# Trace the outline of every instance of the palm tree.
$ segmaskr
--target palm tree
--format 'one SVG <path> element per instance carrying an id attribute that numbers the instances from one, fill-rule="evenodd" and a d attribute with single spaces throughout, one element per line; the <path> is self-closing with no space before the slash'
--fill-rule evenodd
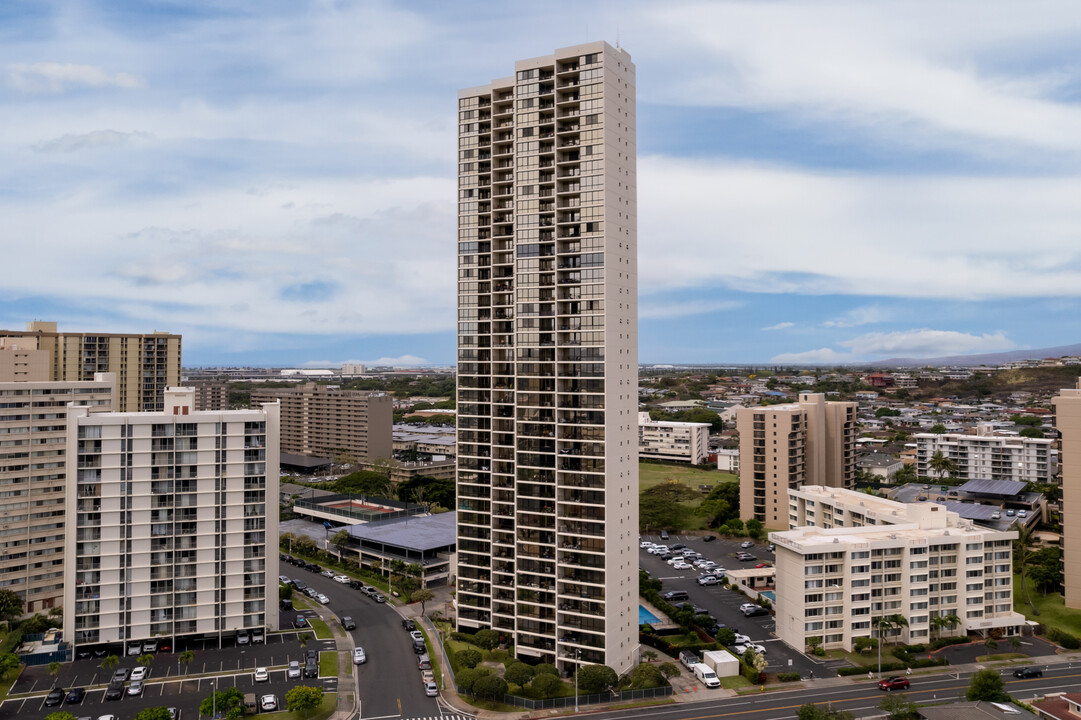
<path id="1" fill-rule="evenodd" d="M 944 627 L 948 625 L 948 622 L 944 616 L 936 615 L 930 619 L 930 623 L 935 633 L 936 637 L 941 637 L 941 632 Z"/>
<path id="2" fill-rule="evenodd" d="M 116 654 L 106 656 L 101 662 L 99 666 L 107 671 L 114 669 L 119 665 L 120 661 L 119 657 Z"/>
<path id="3" fill-rule="evenodd" d="M 935 477 L 951 477 L 956 473 L 958 468 L 956 462 L 950 458 L 946 457 L 941 450 L 935 452 L 928 463 L 931 470 L 935 473 Z"/>
<path id="4" fill-rule="evenodd" d="M 305 648 L 309 640 L 309 633 L 306 632 L 298 634 L 298 641 L 302 650 Z"/>
<path id="5" fill-rule="evenodd" d="M 895 645 L 896 647 L 899 643 L 901 635 L 900 629 L 909 627 L 908 621 L 902 614 L 895 614 L 888 617 L 891 622 L 891 626 L 898 630 L 895 640 Z"/>
<path id="6" fill-rule="evenodd" d="M 961 623 L 961 619 L 959 617 L 956 613 L 951 613 L 944 616 L 945 626 L 952 632 L 953 629 Z"/>
<path id="7" fill-rule="evenodd" d="M 878 632 L 878 641 L 877 645 L 878 653 L 878 674 L 881 678 L 881 654 L 883 642 L 883 637 L 885 632 L 891 630 L 893 626 L 892 616 L 888 617 L 881 617 L 874 621 L 874 626 Z"/>
<path id="8" fill-rule="evenodd" d="M 137 657 L 136 662 L 140 665 L 147 667 L 153 663 L 154 656 L 150 654 L 144 654 Z"/>
<path id="9" fill-rule="evenodd" d="M 190 649 L 182 652 L 178 655 L 178 662 L 183 664 L 185 671 L 186 671 L 189 664 L 194 660 L 195 656 L 194 652 Z"/>
<path id="10" fill-rule="evenodd" d="M 1027 526 L 1020 526 L 1018 537 L 1014 541 L 1014 560 L 1020 575 L 1023 598 L 1030 606 L 1034 615 L 1040 614 L 1030 596 L 1027 586 L 1025 573 L 1027 564 L 1032 560 L 1035 554 L 1032 547 L 1033 541 L 1031 528 Z"/>

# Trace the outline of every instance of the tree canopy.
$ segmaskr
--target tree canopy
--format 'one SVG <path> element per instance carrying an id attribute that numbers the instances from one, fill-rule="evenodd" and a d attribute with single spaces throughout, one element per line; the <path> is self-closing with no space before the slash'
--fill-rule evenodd
<path id="1" fill-rule="evenodd" d="M 972 676 L 966 694 L 966 700 L 973 701 L 1004 702 L 1010 699 L 1005 690 L 1005 685 L 1002 677 L 997 670 L 983 669 L 978 671 Z"/>
<path id="2" fill-rule="evenodd" d="M 616 685 L 618 677 L 615 671 L 606 665 L 592 664 L 580 666 L 577 672 L 578 689 L 582 692 L 588 694 L 601 692 Z"/>

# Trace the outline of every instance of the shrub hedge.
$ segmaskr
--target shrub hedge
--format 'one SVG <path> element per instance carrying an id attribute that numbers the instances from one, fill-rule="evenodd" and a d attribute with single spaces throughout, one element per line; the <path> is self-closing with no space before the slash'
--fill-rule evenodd
<path id="1" fill-rule="evenodd" d="M 1064 648 L 1073 650 L 1081 647 L 1081 641 L 1076 637 L 1057 628 L 1051 627 L 1046 634 L 1048 639 Z"/>
<path id="2" fill-rule="evenodd" d="M 881 672 L 893 672 L 903 670 L 908 667 L 917 668 L 932 667 L 949 665 L 948 658 L 928 658 L 926 659 L 916 659 L 909 663 L 895 662 L 882 663 L 881 668 Z M 849 676 L 863 674 L 869 671 L 873 672 L 877 670 L 877 665 L 840 668 L 837 673 L 841 676 Z"/>

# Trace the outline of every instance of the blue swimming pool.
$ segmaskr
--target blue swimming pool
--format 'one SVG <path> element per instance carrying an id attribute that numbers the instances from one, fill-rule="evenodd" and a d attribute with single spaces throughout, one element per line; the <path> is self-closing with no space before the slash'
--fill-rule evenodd
<path id="1" fill-rule="evenodd" d="M 769 599 L 771 603 L 776 601 L 776 596 L 774 591 L 761 591 L 760 595 Z"/>
<path id="2" fill-rule="evenodd" d="M 655 624 L 660 622 L 660 619 L 642 605 L 639 605 L 639 624 Z"/>

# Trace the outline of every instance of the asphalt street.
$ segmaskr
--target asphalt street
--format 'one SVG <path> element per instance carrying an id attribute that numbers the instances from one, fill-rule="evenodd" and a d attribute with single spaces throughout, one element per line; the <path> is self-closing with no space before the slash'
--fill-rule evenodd
<path id="1" fill-rule="evenodd" d="M 285 564 L 279 572 L 300 580 L 331 598 L 327 606 L 336 617 L 351 616 L 358 628 L 349 633 L 355 644 L 364 648 L 368 659 L 367 663 L 356 667 L 361 718 L 378 718 L 390 716 L 423 717 L 441 714 L 436 699 L 425 696 L 410 637 L 401 624 L 401 618 L 390 605 L 377 603 L 359 591 L 325 577 Z"/>
<path id="2" fill-rule="evenodd" d="M 664 705 L 651 708 L 613 710 L 609 712 L 591 713 L 590 717 L 594 720 L 707 720 L 712 718 L 735 717 L 761 718 L 771 720 L 787 720 L 795 717 L 800 706 L 807 703 L 829 704 L 835 709 L 852 711 L 857 717 L 879 713 L 878 705 L 886 694 L 872 680 L 860 680 L 849 686 L 832 686 L 815 689 L 813 680 L 805 687 L 730 697 L 718 696 L 711 700 Z M 1044 677 L 1023 680 L 1012 677 L 1012 670 L 1002 670 L 1007 692 L 1021 700 L 1048 693 L 1075 691 L 1081 678 L 1081 667 L 1046 668 Z M 913 701 L 927 703 L 963 700 L 972 673 L 956 673 L 922 677 L 918 675 L 913 676 L 911 690 L 904 694 Z"/>
<path id="3" fill-rule="evenodd" d="M 750 637 L 752 641 L 765 646 L 769 672 L 798 672 L 807 677 L 812 671 L 816 677 L 836 676 L 835 668 L 847 664 L 842 661 L 821 661 L 797 652 L 773 635 L 775 625 L 773 616 L 745 617 L 739 609 L 740 605 L 749 601 L 745 596 L 717 585 L 700 587 L 695 580 L 702 574 L 698 569 L 678 571 L 659 558 L 640 549 L 640 568 L 649 571 L 653 578 L 663 581 L 662 593 L 672 590 L 687 590 L 691 602 L 705 609 L 722 624 Z M 758 562 L 773 562 L 773 554 L 767 550 L 767 543 L 757 543 L 747 550 L 740 547 L 742 539 L 730 540 L 719 537 L 710 543 L 697 536 L 681 536 L 672 534 L 667 542 L 656 536 L 644 535 L 640 539 L 667 544 L 681 543 L 728 569 L 752 567 Z M 740 552 L 748 552 L 756 556 L 757 561 L 738 561 L 735 556 Z"/>

